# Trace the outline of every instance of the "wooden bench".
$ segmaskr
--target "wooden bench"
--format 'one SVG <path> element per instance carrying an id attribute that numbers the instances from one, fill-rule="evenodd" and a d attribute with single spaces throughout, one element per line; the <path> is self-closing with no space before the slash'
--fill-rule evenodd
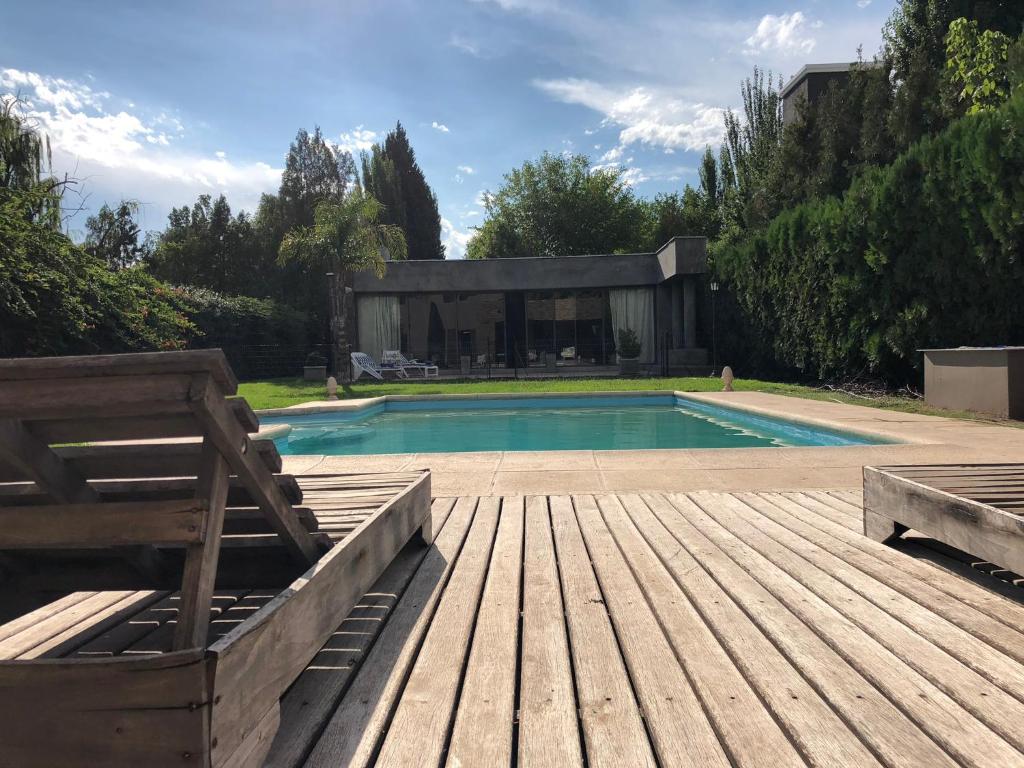
<path id="1" fill-rule="evenodd" d="M 1024 464 L 974 464 L 970 465 L 940 465 L 864 467 L 863 518 L 865 535 L 879 542 L 893 541 L 910 528 L 1005 569 L 1024 574 Z"/>
<path id="2" fill-rule="evenodd" d="M 0 361 L 0 602 L 46 591 L 172 589 L 181 586 L 171 651 L 157 656 L 123 656 L 105 659 L 0 660 L 0 721 L 3 725 L 3 759 L 18 765 L 227 765 L 251 763 L 275 724 L 279 697 L 416 530 L 429 543 L 430 477 L 422 471 L 334 547 L 309 508 L 298 507 L 303 492 L 293 477 L 280 474 L 282 462 L 272 442 L 252 440 L 259 422 L 243 399 L 230 399 L 238 385 L 220 350 Z M 282 592 L 214 644 L 206 648 L 213 588 L 242 584 L 283 587 Z"/>

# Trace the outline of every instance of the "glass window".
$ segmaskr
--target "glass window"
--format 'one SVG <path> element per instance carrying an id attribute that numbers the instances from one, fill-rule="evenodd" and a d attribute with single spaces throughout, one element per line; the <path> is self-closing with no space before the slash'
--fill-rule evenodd
<path id="1" fill-rule="evenodd" d="M 527 365 L 546 365 L 547 355 L 556 355 L 555 328 L 554 324 L 555 318 L 554 293 L 550 292 L 532 292 L 527 294 L 526 308 L 527 314 Z"/>

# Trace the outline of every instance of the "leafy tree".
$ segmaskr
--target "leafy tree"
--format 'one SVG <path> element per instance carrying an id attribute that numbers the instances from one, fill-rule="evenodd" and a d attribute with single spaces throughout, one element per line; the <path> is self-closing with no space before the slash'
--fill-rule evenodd
<path id="1" fill-rule="evenodd" d="M 388 133 L 382 145 L 376 143 L 369 153 L 363 153 L 361 158 L 363 185 L 370 194 L 383 205 L 382 221 L 401 227 L 408 245 L 408 259 L 415 260 L 444 258 L 444 247 L 441 241 L 441 225 L 436 196 L 428 184 L 417 162 L 405 129 L 399 121 L 393 131 Z"/>
<path id="2" fill-rule="evenodd" d="M 947 70 L 955 87 L 959 89 L 958 99 L 968 104 L 967 113 L 972 114 L 997 107 L 1008 98 L 1012 88 L 1009 55 L 1013 41 L 1009 36 L 999 31 L 988 29 L 980 32 L 977 22 L 962 17 L 951 22 L 946 38 Z"/>
<path id="3" fill-rule="evenodd" d="M 265 296 L 274 288 L 274 262 L 257 233 L 249 216 L 244 211 L 233 217 L 229 204 L 223 194 L 214 200 L 208 195 L 201 195 L 192 207 L 173 208 L 169 215 L 167 228 L 160 237 L 152 254 L 147 259 L 151 272 L 159 278 L 178 285 L 191 285 L 208 288 L 222 293 Z"/>
<path id="4" fill-rule="evenodd" d="M 15 97 L 2 97 L 0 101 L 0 190 L 15 191 L 34 190 L 38 192 L 20 199 L 35 201 L 36 208 L 24 211 L 27 216 L 44 220 L 56 229 L 60 224 L 60 200 L 63 185 L 57 180 L 47 176 L 51 163 L 51 152 L 48 138 L 39 131 L 34 123 L 25 116 L 22 102 Z"/>
<path id="5" fill-rule="evenodd" d="M 395 225 L 381 222 L 383 207 L 380 202 L 357 187 L 338 202 L 322 202 L 316 207 L 313 226 L 292 229 L 281 243 L 279 259 L 282 264 L 302 264 L 313 274 L 333 273 L 334 283 L 331 295 L 332 308 L 330 313 L 331 331 L 336 373 L 341 380 L 348 381 L 351 369 L 348 363 L 350 354 L 349 327 L 351 276 L 354 271 L 370 269 L 383 276 L 386 266 L 385 252 L 393 259 L 404 259 L 407 252 L 405 238 L 400 228 Z"/>
<path id="6" fill-rule="evenodd" d="M 562 156 L 545 153 L 536 162 L 529 162 L 505 175 L 504 182 L 497 192 L 486 197 L 487 218 L 470 242 L 468 250 L 473 258 L 568 255 L 642 250 L 645 244 L 643 206 L 623 179 L 621 169 L 613 168 L 593 169 L 585 155 Z"/>
<path id="7" fill-rule="evenodd" d="M 742 223 L 748 227 L 760 226 L 773 215 L 772 190 L 769 183 L 772 169 L 776 159 L 783 132 L 782 114 L 781 77 L 776 81 L 771 72 L 766 73 L 755 66 L 753 75 L 741 82 L 742 116 L 729 109 L 725 114 L 725 145 L 742 217 Z"/>
<path id="8" fill-rule="evenodd" d="M 99 258 L 113 270 L 124 269 L 144 259 L 148 252 L 146 240 L 140 243 L 141 230 L 135 219 L 139 207 L 136 201 L 122 201 L 115 210 L 104 204 L 96 215 L 88 217 L 86 224 L 86 235 L 84 247 L 90 254 Z"/>
<path id="9" fill-rule="evenodd" d="M 303 129 L 298 132 L 288 151 L 278 195 L 288 229 L 298 226 L 309 226 L 313 223 L 316 206 L 321 202 L 336 202 L 342 199 L 356 177 L 355 164 L 350 153 L 339 150 L 325 140 L 318 125 L 312 135 Z"/>

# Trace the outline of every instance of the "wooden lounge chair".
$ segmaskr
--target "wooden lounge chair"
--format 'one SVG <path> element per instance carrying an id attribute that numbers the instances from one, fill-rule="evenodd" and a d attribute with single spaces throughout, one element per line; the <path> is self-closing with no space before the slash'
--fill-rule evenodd
<path id="1" fill-rule="evenodd" d="M 169 765 L 252 765 L 276 728 L 278 699 L 392 559 L 417 531 L 429 542 L 429 473 L 422 473 L 337 543 L 320 531 L 311 509 L 296 507 L 303 495 L 294 477 L 278 474 L 282 462 L 272 442 L 251 440 L 259 422 L 244 400 L 224 397 L 236 393 L 237 383 L 220 350 L 0 361 L 0 613 L 11 614 L 10 604 L 52 591 L 181 589 L 173 640 L 167 653 L 94 659 L 49 658 L 0 660 L 0 763 L 20 766 Z M 207 648 L 213 588 L 241 584 L 279 589 L 281 593 Z M 166 441 L 131 445 L 128 440 Z"/>
<path id="2" fill-rule="evenodd" d="M 1024 464 L 975 464 L 971 465 L 940 465 L 865 467 L 863 516 L 864 534 L 878 542 L 892 541 L 910 528 L 958 549 L 1019 574 L 1024 574 Z"/>

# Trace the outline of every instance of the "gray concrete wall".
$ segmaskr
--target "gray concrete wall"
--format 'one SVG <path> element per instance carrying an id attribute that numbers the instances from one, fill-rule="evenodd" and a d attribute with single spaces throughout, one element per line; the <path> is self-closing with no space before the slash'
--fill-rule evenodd
<path id="1" fill-rule="evenodd" d="M 941 350 L 924 350 L 925 370 L 925 399 L 930 405 L 957 410 L 966 410 L 1017 419 L 1024 418 L 1024 348 L 964 348 Z"/>

